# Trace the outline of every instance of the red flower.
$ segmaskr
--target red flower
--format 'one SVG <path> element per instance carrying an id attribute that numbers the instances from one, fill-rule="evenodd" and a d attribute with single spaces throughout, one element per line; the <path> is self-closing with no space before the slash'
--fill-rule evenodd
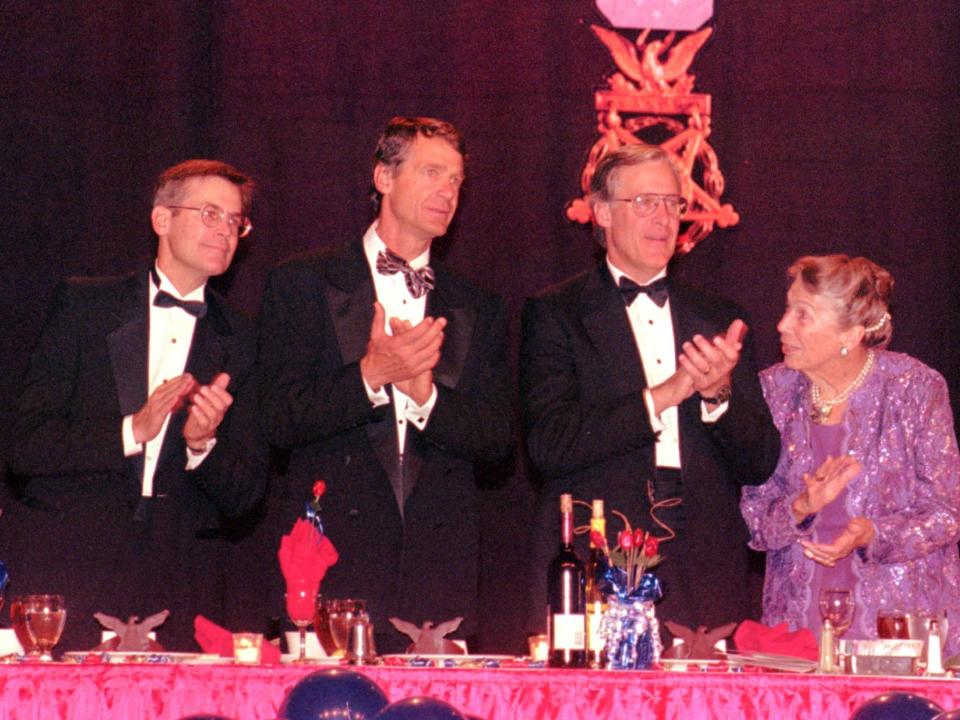
<path id="1" fill-rule="evenodd" d="M 652 535 L 647 535 L 644 545 L 643 552 L 645 556 L 652 558 L 656 556 L 657 557 L 660 539 Z"/>
<path id="2" fill-rule="evenodd" d="M 619 535 L 618 539 L 620 547 L 625 550 L 628 550 L 633 547 L 633 536 L 630 531 L 624 530 Z"/>
<path id="3" fill-rule="evenodd" d="M 593 547 L 602 549 L 606 547 L 606 542 L 604 537 L 599 531 L 595 530 L 591 530 L 590 535 L 590 542 Z"/>
<path id="4" fill-rule="evenodd" d="M 326 488 L 326 484 L 322 479 L 318 479 L 313 486 L 313 495 L 317 501 L 325 492 Z"/>
<path id="5" fill-rule="evenodd" d="M 635 528 L 633 536 L 633 543 L 635 547 L 640 548 L 644 547 L 645 532 L 640 528 Z"/>

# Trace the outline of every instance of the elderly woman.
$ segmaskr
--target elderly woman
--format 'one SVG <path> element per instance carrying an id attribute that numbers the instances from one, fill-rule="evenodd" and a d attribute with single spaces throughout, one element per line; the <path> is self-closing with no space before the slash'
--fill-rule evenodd
<path id="1" fill-rule="evenodd" d="M 744 487 L 740 507 L 751 534 L 750 547 L 768 552 L 763 602 L 765 624 L 788 621 L 793 629 L 806 627 L 817 633 L 821 624 L 818 599 L 821 589 L 850 589 L 855 599 L 855 617 L 847 638 L 875 638 L 877 611 L 924 612 L 948 611 L 950 622 L 945 652 L 960 652 L 960 460 L 946 385 L 942 375 L 907 355 L 885 351 L 893 332 L 889 304 L 893 281 L 889 273 L 867 259 L 832 255 L 800 258 L 790 269 L 786 309 L 778 325 L 784 361 L 760 373 L 763 391 L 781 436 L 781 454 L 774 475 L 762 485 Z"/>

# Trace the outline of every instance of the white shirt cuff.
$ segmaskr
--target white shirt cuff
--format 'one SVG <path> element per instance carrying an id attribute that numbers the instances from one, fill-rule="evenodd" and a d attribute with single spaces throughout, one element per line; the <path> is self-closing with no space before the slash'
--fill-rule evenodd
<path id="1" fill-rule="evenodd" d="M 405 407 L 404 415 L 408 421 L 416 426 L 421 432 L 426 426 L 433 409 L 436 403 L 438 395 L 437 389 L 435 384 L 433 384 L 430 396 L 423 405 L 419 405 L 411 398 L 407 397 L 407 401 Z"/>
<path id="2" fill-rule="evenodd" d="M 382 386 L 379 390 L 374 391 L 365 378 L 361 376 L 367 396 L 374 408 L 382 406 L 390 403 L 390 397 L 386 390 L 386 386 Z"/>
<path id="3" fill-rule="evenodd" d="M 718 421 L 729 408 L 729 401 L 721 403 L 714 409 L 712 411 L 708 409 L 707 403 L 701 401 L 701 420 L 705 423 L 714 423 Z"/>
<path id="4" fill-rule="evenodd" d="M 135 442 L 132 424 L 133 420 L 133 415 L 128 415 L 123 417 L 122 424 L 122 438 L 124 457 L 129 457 L 143 453 L 143 444 Z"/>
<path id="5" fill-rule="evenodd" d="M 198 467 L 206 458 L 210 453 L 217 442 L 217 438 L 211 438 L 206 441 L 205 447 L 200 451 L 193 450 L 187 445 L 186 450 L 187 461 L 185 469 L 189 471 Z"/>
<path id="6" fill-rule="evenodd" d="M 661 419 L 656 415 L 654 402 L 650 388 L 644 388 L 642 392 L 650 423 L 652 430 L 656 433 L 660 433 L 664 430 L 665 426 Z"/>

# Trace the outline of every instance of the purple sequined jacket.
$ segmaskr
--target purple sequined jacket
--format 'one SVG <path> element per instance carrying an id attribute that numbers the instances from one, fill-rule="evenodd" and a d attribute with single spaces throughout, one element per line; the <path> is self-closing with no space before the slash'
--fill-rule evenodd
<path id="1" fill-rule="evenodd" d="M 876 637 L 876 614 L 879 609 L 947 610 L 949 624 L 945 655 L 960 652 L 960 559 L 957 542 L 960 537 L 960 461 L 946 383 L 940 374 L 907 355 L 877 350 L 875 366 L 861 388 L 850 398 L 843 422 L 846 430 L 844 450 L 857 458 L 864 469 L 848 486 L 846 508 L 849 515 L 869 518 L 877 530 L 873 541 L 854 557 L 856 609 L 855 624 L 864 637 Z M 812 533 L 817 521 L 799 530 L 789 507 L 803 488 L 802 474 L 815 471 L 809 435 L 811 406 L 809 379 L 780 363 L 760 373 L 763 392 L 781 436 L 781 453 L 775 473 L 762 485 L 742 488 L 741 511 L 751 534 L 750 547 L 767 552 L 762 621 L 770 626 L 787 620 L 793 630 L 804 626 L 811 600 L 809 587 L 814 561 L 805 558 L 798 540 Z"/>

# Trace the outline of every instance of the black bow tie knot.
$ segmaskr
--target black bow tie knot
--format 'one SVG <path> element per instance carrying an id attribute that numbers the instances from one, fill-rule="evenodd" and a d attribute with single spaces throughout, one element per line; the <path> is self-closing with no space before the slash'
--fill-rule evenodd
<path id="1" fill-rule="evenodd" d="M 198 319 L 203 318 L 207 312 L 207 303 L 203 301 L 189 301 L 180 299 L 163 290 L 159 290 L 156 294 L 153 303 L 157 307 L 165 308 L 178 307 Z"/>
<path id="2" fill-rule="evenodd" d="M 666 277 L 662 277 L 655 281 L 646 285 L 640 285 L 628 277 L 622 276 L 619 281 L 619 289 L 623 297 L 625 304 L 629 307 L 634 301 L 639 294 L 643 293 L 648 295 L 652 301 L 662 308 L 666 303 L 669 297 L 668 286 L 668 281 Z"/>
<path id="3" fill-rule="evenodd" d="M 419 298 L 425 295 L 429 290 L 433 290 L 435 286 L 435 278 L 433 270 L 428 266 L 417 269 L 413 269 L 405 259 L 388 249 L 378 252 L 376 262 L 376 268 L 379 274 L 390 275 L 402 272 L 407 287 L 412 297 Z"/>

